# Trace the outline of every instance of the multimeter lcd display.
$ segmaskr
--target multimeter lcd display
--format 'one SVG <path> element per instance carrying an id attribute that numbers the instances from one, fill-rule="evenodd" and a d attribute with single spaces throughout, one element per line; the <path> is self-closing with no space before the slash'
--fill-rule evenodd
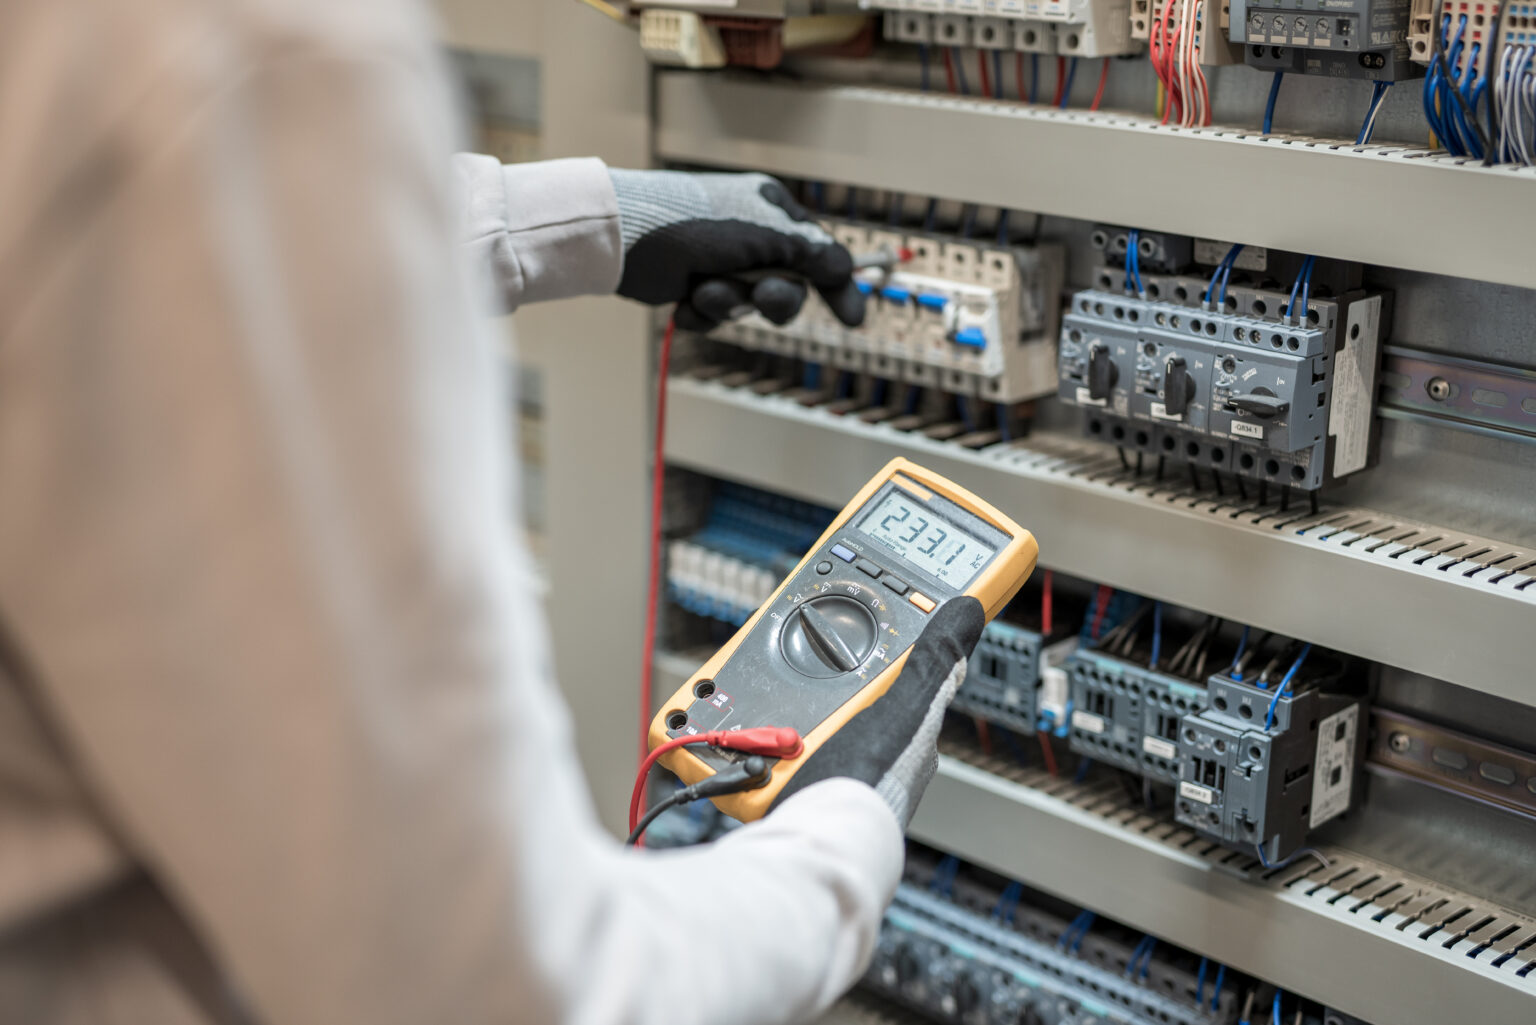
<path id="1" fill-rule="evenodd" d="M 892 490 L 862 518 L 856 528 L 907 562 L 957 590 L 962 590 L 992 558 L 997 550 L 936 515 L 932 511 L 898 491 Z"/>

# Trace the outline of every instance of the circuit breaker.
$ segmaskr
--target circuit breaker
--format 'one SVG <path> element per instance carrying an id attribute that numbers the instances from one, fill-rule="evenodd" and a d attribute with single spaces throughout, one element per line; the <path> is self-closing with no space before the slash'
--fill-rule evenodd
<path id="1" fill-rule="evenodd" d="M 1205 708 L 1207 699 L 1205 686 L 1128 659 L 1082 647 L 1064 663 L 1072 686 L 1069 744 L 1072 751 L 1163 784 L 1175 784 L 1179 778 L 1179 739 L 1182 716 Z"/>
<path id="2" fill-rule="evenodd" d="M 907 251 L 912 257 L 889 273 L 875 268 L 858 271 L 856 281 L 869 298 L 864 325 L 853 329 L 842 325 L 816 296 L 810 297 L 796 319 L 781 327 L 754 313 L 720 326 L 711 337 L 744 347 L 789 355 L 838 368 L 996 402 L 1011 402 L 1051 394 L 1055 389 L 1055 332 L 1059 317 L 1057 299 L 1063 280 L 1063 252 L 1057 245 L 1008 246 L 931 233 L 913 233 L 852 221 L 827 221 L 826 229 L 852 252 Z"/>
<path id="3" fill-rule="evenodd" d="M 1349 810 L 1361 794 L 1357 777 L 1365 756 L 1368 728 L 1365 703 L 1361 697 L 1326 692 L 1311 683 L 1294 691 L 1278 680 L 1271 688 L 1218 675 L 1208 681 L 1209 706 L 1184 717 L 1180 726 L 1180 772 L 1175 809 L 1176 821 L 1222 843 L 1259 852 L 1265 863 L 1277 864 L 1303 846 L 1307 833 Z"/>
<path id="4" fill-rule="evenodd" d="M 1390 326 L 1390 294 L 1353 288 L 1333 298 L 1306 298 L 1306 308 L 1277 286 L 1217 285 L 1197 276 L 1144 274 L 1126 291 L 1127 271 L 1107 266 L 1098 274 L 1098 287 L 1074 294 L 1061 330 L 1059 398 L 1085 409 L 1088 436 L 1161 459 L 1171 459 L 1260 482 L 1311 491 L 1373 463 L 1377 438 L 1374 404 L 1381 343 Z"/>
<path id="5" fill-rule="evenodd" d="M 908 43 L 1083 57 L 1105 57 L 1139 52 L 1141 45 L 1130 37 L 1128 13 L 1131 0 L 1031 0 L 989 5 L 984 15 L 979 2 L 975 14 L 955 12 L 931 13 L 900 0 L 860 0 L 863 9 L 883 12 L 882 34 L 889 40 Z"/>
<path id="6" fill-rule="evenodd" d="M 1232 0 L 1230 34 L 1232 42 L 1245 44 L 1245 60 L 1250 66 L 1265 70 L 1391 82 L 1422 75 L 1422 70 L 1411 61 L 1408 37 L 1411 0 L 1332 0 L 1325 6 L 1303 0 Z"/>
<path id="7" fill-rule="evenodd" d="M 985 629 L 969 662 L 967 673 L 951 704 L 955 711 L 978 716 L 1018 731 L 1031 732 L 1036 729 L 1036 692 L 1039 684 L 1042 638 L 1039 632 L 995 619 Z"/>

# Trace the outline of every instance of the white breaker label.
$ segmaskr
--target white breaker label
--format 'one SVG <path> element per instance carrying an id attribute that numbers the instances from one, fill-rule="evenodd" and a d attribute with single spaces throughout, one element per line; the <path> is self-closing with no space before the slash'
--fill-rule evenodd
<path id="1" fill-rule="evenodd" d="M 1072 726 L 1085 732 L 1096 734 L 1102 734 L 1106 727 L 1104 719 L 1097 715 L 1081 710 L 1075 710 L 1072 717 Z"/>
<path id="2" fill-rule="evenodd" d="M 1142 745 L 1145 753 L 1167 760 L 1172 760 L 1176 758 L 1178 753 L 1177 748 L 1174 744 L 1160 738 L 1149 736 L 1145 736 Z"/>
<path id="3" fill-rule="evenodd" d="M 1091 397 L 1090 390 L 1086 387 L 1079 386 L 1076 390 L 1076 398 L 1077 404 L 1103 407 L 1107 405 L 1107 400 L 1103 399 L 1095 399 Z"/>
<path id="4" fill-rule="evenodd" d="M 1354 770 L 1354 762 L 1360 705 L 1354 704 L 1321 721 L 1319 727 L 1311 805 L 1310 828 L 1315 828 L 1346 811 L 1350 803 Z"/>
<path id="5" fill-rule="evenodd" d="M 1264 430 L 1261 425 L 1249 423 L 1244 421 L 1234 420 L 1230 422 L 1230 433 L 1234 436 L 1239 436 L 1262 440 L 1264 435 Z"/>
<path id="6" fill-rule="evenodd" d="M 1181 781 L 1179 785 L 1179 796 L 1186 798 L 1208 805 L 1214 802 L 1214 792 L 1207 788 L 1188 781 Z"/>

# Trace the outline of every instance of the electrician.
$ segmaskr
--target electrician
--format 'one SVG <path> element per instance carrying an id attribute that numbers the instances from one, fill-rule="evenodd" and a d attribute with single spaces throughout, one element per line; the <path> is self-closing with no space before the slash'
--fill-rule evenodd
<path id="1" fill-rule="evenodd" d="M 786 320 L 806 289 L 783 278 L 749 287 L 729 275 L 774 269 L 811 283 L 847 323 L 863 315 L 846 253 L 767 178 L 612 171 L 593 159 L 504 168 L 486 157 L 450 158 L 455 126 L 448 80 L 420 0 L 55 0 L 11 6 L 0 37 L 0 695 L 0 1021 L 30 1025 L 472 1025 L 506 1023 L 720 1025 L 804 1021 L 828 1006 L 862 969 L 901 868 L 903 825 L 932 772 L 939 719 L 982 625 L 973 603 L 952 603 L 915 649 L 903 680 L 864 714 L 883 718 L 890 750 L 824 748 L 795 778 L 811 781 L 765 818 L 710 846 L 672 854 L 627 850 L 598 827 L 573 748 L 573 726 L 552 682 L 534 578 L 506 505 L 514 481 L 497 348 L 474 306 L 488 287 L 502 306 L 611 291 L 649 303 L 680 303 L 683 327 L 704 327 L 746 300 Z"/>

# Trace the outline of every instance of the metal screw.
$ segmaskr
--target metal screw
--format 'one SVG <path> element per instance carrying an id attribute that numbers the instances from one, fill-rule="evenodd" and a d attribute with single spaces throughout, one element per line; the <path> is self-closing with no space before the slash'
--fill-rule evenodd
<path id="1" fill-rule="evenodd" d="M 1426 391 L 1430 398 L 1436 401 L 1443 401 L 1451 395 L 1451 385 L 1447 380 L 1441 377 L 1433 377 L 1426 385 Z"/>
<path id="2" fill-rule="evenodd" d="M 1389 738 L 1389 745 L 1392 751 L 1399 754 L 1407 753 L 1411 745 L 1411 738 L 1406 733 L 1398 732 L 1393 732 Z"/>

